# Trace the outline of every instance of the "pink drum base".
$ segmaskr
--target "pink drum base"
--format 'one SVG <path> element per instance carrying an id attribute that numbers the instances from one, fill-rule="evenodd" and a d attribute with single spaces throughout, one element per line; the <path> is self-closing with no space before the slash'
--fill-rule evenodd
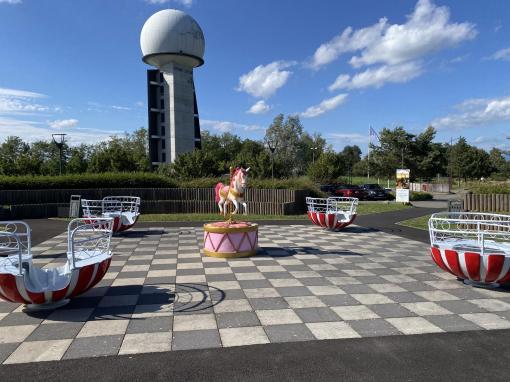
<path id="1" fill-rule="evenodd" d="M 258 227 L 249 222 L 235 222 L 231 223 L 225 222 L 218 222 L 204 225 L 204 251 L 206 255 L 218 257 L 237 257 L 250 256 L 256 254 L 258 239 Z M 208 232 L 208 226 L 212 230 L 217 229 L 224 230 L 224 232 Z M 245 228 L 254 228 L 249 231 L 245 231 Z"/>

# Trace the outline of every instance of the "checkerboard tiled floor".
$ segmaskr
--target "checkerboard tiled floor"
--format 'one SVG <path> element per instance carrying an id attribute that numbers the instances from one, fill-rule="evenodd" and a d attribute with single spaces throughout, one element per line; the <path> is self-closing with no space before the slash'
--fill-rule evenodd
<path id="1" fill-rule="evenodd" d="M 264 226 L 260 228 L 260 254 L 251 258 L 229 260 L 204 257 L 200 254 L 202 239 L 202 228 L 153 228 L 149 230 L 136 229 L 113 239 L 114 258 L 105 279 L 89 292 L 56 311 L 25 313 L 22 306 L 0 301 L 0 362 L 12 363 L 198 348 L 208 348 L 290 341 L 411 334 L 451 331 L 510 328 L 510 293 L 467 287 L 436 267 L 429 258 L 427 245 L 383 233 L 353 227 L 338 233 L 324 231 L 314 226 Z M 66 248 L 65 235 L 60 235 L 37 247 L 36 263 L 49 266 L 63 262 L 63 253 Z"/>

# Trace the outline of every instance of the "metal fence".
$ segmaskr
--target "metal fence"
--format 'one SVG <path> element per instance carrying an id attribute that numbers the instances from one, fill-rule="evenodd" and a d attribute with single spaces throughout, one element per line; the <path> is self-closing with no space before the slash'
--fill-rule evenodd
<path id="1" fill-rule="evenodd" d="M 3 209 L 3 216 L 20 219 L 67 216 L 69 209 L 69 202 L 71 195 L 81 195 L 82 198 L 101 199 L 106 196 L 114 196 L 123 195 L 140 196 L 142 200 L 141 210 L 142 214 L 155 213 L 215 213 L 219 211 L 215 201 L 214 188 L 201 188 L 197 189 L 183 188 L 170 189 L 166 188 L 158 188 L 156 189 L 100 189 L 42 190 L 0 191 L 0 205 L 8 206 Z M 309 193 L 305 190 L 267 189 L 248 189 L 245 196 L 250 214 L 271 215 L 288 215 L 306 213 L 305 199 Z"/>
<path id="2" fill-rule="evenodd" d="M 476 194 L 468 193 L 464 195 L 464 209 L 467 211 L 492 212 L 510 212 L 510 194 Z"/>

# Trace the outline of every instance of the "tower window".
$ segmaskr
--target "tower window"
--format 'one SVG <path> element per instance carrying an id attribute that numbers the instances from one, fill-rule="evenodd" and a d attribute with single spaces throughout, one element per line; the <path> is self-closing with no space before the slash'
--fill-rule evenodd
<path id="1" fill-rule="evenodd" d="M 166 142 L 167 141 L 163 140 L 161 142 L 161 148 L 164 149 L 166 148 Z"/>
<path id="2" fill-rule="evenodd" d="M 165 122 L 165 115 L 166 114 L 162 113 L 160 115 L 160 120 L 161 122 Z"/>
<path id="3" fill-rule="evenodd" d="M 166 153 L 163 152 L 162 155 L 162 162 L 166 162 Z"/>
<path id="4" fill-rule="evenodd" d="M 165 107 L 164 99 L 161 99 L 160 104 L 160 108 L 162 109 L 166 108 Z"/>

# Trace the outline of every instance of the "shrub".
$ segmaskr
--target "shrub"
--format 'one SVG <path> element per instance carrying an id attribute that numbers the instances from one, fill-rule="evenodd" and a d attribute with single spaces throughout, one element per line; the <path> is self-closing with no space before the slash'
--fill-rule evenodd
<path id="1" fill-rule="evenodd" d="M 177 183 L 173 180 L 164 176 L 151 173 L 146 173 L 137 172 L 133 173 L 111 173 L 89 174 L 80 174 L 57 176 L 0 176 L 0 190 L 23 190 L 46 189 L 55 189 L 110 188 L 124 188 L 177 187 Z"/>
<path id="2" fill-rule="evenodd" d="M 487 184 L 482 184 L 476 185 L 470 188 L 470 191 L 476 194 L 510 194 L 510 182 L 505 182 L 507 183 Z"/>
<path id="3" fill-rule="evenodd" d="M 414 192 L 410 192 L 410 201 L 420 201 L 431 200 L 433 199 L 433 195 L 429 193 L 425 192 L 421 192 L 413 191 Z"/>

